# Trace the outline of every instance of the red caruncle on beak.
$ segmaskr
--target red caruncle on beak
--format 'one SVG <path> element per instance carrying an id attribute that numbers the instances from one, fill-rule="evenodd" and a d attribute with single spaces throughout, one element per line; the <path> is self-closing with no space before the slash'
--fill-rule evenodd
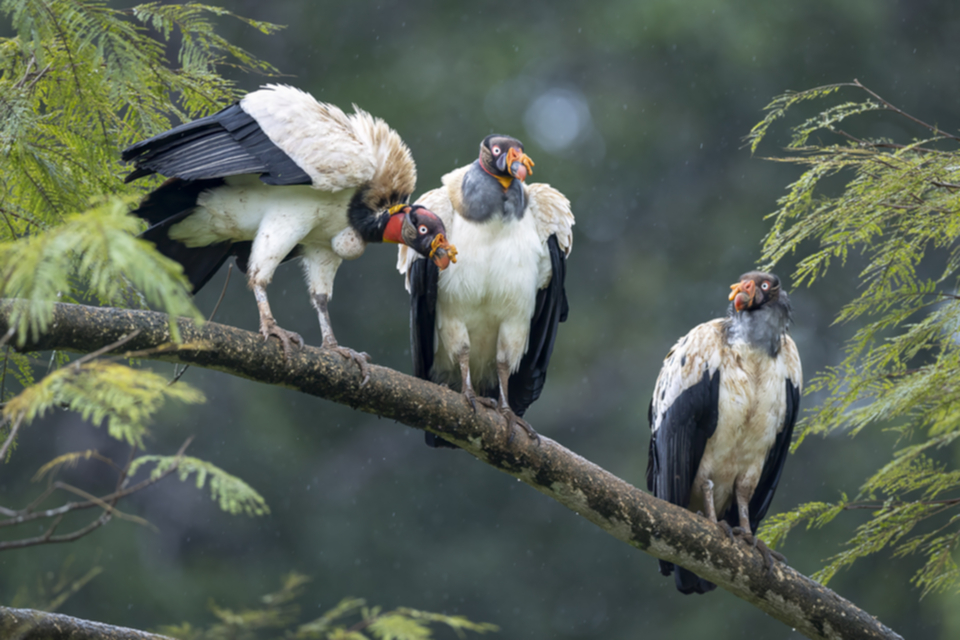
<path id="1" fill-rule="evenodd" d="M 731 292 L 727 300 L 733 300 L 735 311 L 740 312 L 749 308 L 753 305 L 756 293 L 756 283 L 751 280 L 744 280 L 731 286 Z"/>

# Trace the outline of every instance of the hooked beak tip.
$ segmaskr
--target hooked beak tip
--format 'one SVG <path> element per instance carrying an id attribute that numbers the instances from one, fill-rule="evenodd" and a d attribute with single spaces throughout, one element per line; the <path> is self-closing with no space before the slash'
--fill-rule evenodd
<path id="1" fill-rule="evenodd" d="M 451 262 L 457 263 L 457 251 L 455 246 L 449 243 L 442 233 L 436 236 L 432 242 L 429 257 L 441 271 L 445 270 Z"/>

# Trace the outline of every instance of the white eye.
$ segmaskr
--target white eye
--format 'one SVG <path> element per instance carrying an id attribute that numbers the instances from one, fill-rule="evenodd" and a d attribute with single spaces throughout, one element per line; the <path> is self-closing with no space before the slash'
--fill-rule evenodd
<path id="1" fill-rule="evenodd" d="M 422 234 L 426 234 L 428 233 L 428 229 L 425 225 L 421 225 L 419 228 L 419 233 Z"/>
<path id="2" fill-rule="evenodd" d="M 765 281 L 761 284 L 761 288 L 762 290 L 767 291 L 770 287 L 770 283 Z"/>
<path id="3" fill-rule="evenodd" d="M 494 155 L 499 155 L 501 152 L 501 150 L 499 146 L 493 146 L 491 150 Z"/>

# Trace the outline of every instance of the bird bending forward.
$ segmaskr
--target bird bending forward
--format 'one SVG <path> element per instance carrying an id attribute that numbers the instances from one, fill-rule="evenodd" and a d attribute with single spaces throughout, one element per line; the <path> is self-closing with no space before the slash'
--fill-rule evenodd
<path id="1" fill-rule="evenodd" d="M 775 275 L 756 271 L 744 274 L 731 288 L 728 316 L 699 325 L 678 341 L 668 354 L 657 379 L 648 417 L 652 431 L 647 472 L 647 487 L 657 497 L 706 516 L 732 536 L 737 535 L 758 547 L 769 567 L 772 553 L 754 535 L 769 507 L 781 475 L 797 417 L 802 383 L 801 363 L 794 341 L 786 334 L 792 314 L 788 298 Z M 675 571 L 676 588 L 683 593 L 706 593 L 717 586 L 685 569 L 660 560 L 661 574 L 668 575 Z"/>
<path id="2" fill-rule="evenodd" d="M 288 86 L 270 84 L 217 113 L 182 125 L 125 149 L 121 158 L 136 165 L 125 181 L 156 173 L 170 178 L 147 196 L 133 213 L 147 221 L 150 227 L 141 236 L 155 243 L 160 252 L 181 264 L 195 294 L 232 254 L 246 275 L 258 305 L 261 335 L 278 337 L 288 358 L 295 345 L 304 345 L 299 335 L 276 325 L 265 292 L 280 262 L 300 256 L 313 306 L 318 310 L 324 346 L 356 361 L 366 380 L 366 355 L 338 345 L 331 328 L 328 307 L 335 274 L 342 260 L 359 258 L 369 242 L 399 242 L 430 258 L 440 270 L 455 260 L 456 250 L 446 242 L 444 222 L 426 208 L 406 204 L 416 185 L 416 168 L 410 152 L 397 133 L 382 121 L 357 108 L 349 116 L 333 105 L 318 102 L 309 94 Z"/>
<path id="3" fill-rule="evenodd" d="M 568 199 L 547 184 L 523 184 L 533 165 L 519 140 L 503 135 L 490 135 L 481 142 L 479 159 L 442 177 L 443 186 L 424 194 L 417 202 L 440 216 L 459 252 L 459 262 L 442 272 L 401 246 L 398 265 L 411 294 L 411 348 L 416 376 L 458 388 L 475 411 L 477 402 L 497 410 L 507 421 L 510 429 L 518 425 L 534 438 L 538 435 L 521 416 L 542 391 L 558 327 L 566 319 L 568 308 L 564 287 L 566 260 L 572 247 L 573 216 Z M 427 443 L 432 446 L 454 446 L 428 432 Z"/>

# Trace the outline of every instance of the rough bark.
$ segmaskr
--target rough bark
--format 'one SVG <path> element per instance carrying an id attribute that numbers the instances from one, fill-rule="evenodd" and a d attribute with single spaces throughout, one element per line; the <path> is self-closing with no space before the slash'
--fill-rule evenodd
<path id="1" fill-rule="evenodd" d="M 475 413 L 458 393 L 383 367 L 370 366 L 370 381 L 361 389 L 358 367 L 336 354 L 312 347 L 303 348 L 287 362 L 277 341 L 264 342 L 258 334 L 210 322 L 199 327 L 183 319 L 179 324 L 181 336 L 192 347 L 159 352 L 146 357 L 206 367 L 260 382 L 288 387 L 441 435 L 479 459 L 519 479 L 576 512 L 620 540 L 657 557 L 693 571 L 811 638 L 846 639 L 901 638 L 874 618 L 829 589 L 781 563 L 768 571 L 759 553 L 742 542 L 729 540 L 719 529 L 701 517 L 647 494 L 543 435 L 538 443 L 520 434 L 512 438 L 499 414 L 482 409 Z M 160 313 L 57 304 L 54 321 L 42 336 L 24 346 L 24 350 L 62 350 L 89 353 L 112 343 L 139 329 L 140 333 L 124 345 L 125 350 L 149 350 L 169 342 L 168 317 Z M 7 332 L 12 303 L 0 303 L 0 336 Z"/>
<path id="2" fill-rule="evenodd" d="M 0 638 L 7 640 L 173 640 L 168 637 L 132 629 L 93 622 L 60 614 L 50 613 L 26 609 L 19 609 L 0 607 Z"/>

